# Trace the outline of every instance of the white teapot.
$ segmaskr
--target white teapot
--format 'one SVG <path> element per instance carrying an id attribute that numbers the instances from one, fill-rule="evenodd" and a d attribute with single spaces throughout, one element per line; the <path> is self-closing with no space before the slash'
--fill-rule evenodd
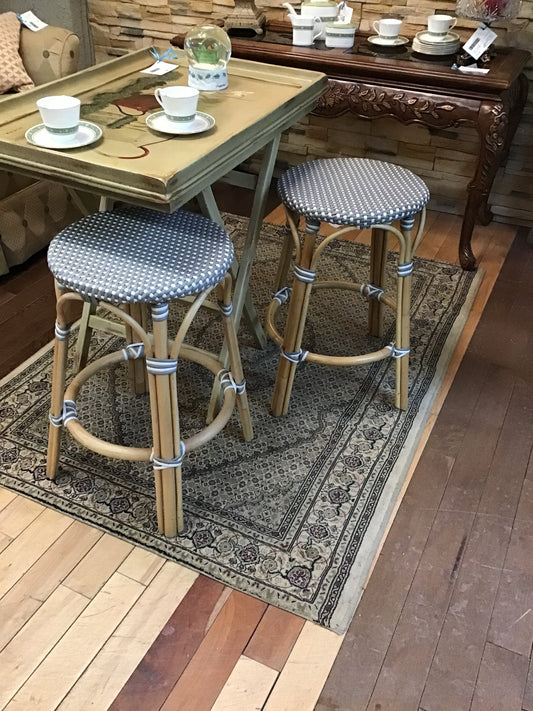
<path id="1" fill-rule="evenodd" d="M 339 11 L 344 4 L 342 0 L 338 4 L 332 0 L 308 0 L 301 3 L 301 15 L 315 17 L 319 19 L 319 27 L 320 33 L 317 39 L 326 39 L 326 22 L 333 22 L 338 18 Z"/>

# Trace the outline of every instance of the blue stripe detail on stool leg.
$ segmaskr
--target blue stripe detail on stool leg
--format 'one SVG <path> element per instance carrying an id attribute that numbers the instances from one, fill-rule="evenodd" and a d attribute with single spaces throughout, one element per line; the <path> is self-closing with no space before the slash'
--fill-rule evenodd
<path id="1" fill-rule="evenodd" d="M 176 457 L 172 459 L 168 460 L 156 456 L 152 453 L 150 460 L 152 462 L 154 470 L 162 470 L 166 469 L 171 468 L 181 467 L 183 463 L 183 459 L 186 451 L 185 443 L 180 439 L 180 454 Z"/>
<path id="2" fill-rule="evenodd" d="M 307 283 L 312 283 L 314 280 L 317 272 L 303 268 L 299 265 L 296 265 L 294 269 L 294 274 L 297 279 L 302 282 Z"/>
<path id="3" fill-rule="evenodd" d="M 55 325 L 55 335 L 58 340 L 62 341 L 67 339 L 70 332 L 70 327 L 62 327 L 56 320 Z"/>
<path id="4" fill-rule="evenodd" d="M 136 359 L 144 356 L 145 349 L 144 348 L 144 344 L 141 342 L 136 343 L 128 344 L 125 348 L 121 349 L 125 360 Z"/>
<path id="5" fill-rule="evenodd" d="M 174 359 L 170 358 L 166 359 L 161 359 L 150 357 L 146 358 L 146 365 L 148 373 L 155 375 L 169 375 L 175 373 L 177 369 L 178 359 Z"/>
<path id="6" fill-rule="evenodd" d="M 307 355 L 308 355 L 309 351 L 301 349 L 296 352 L 287 352 L 281 346 L 280 350 L 282 356 L 291 362 L 298 364 L 306 359 Z"/>
<path id="7" fill-rule="evenodd" d="M 153 304 L 151 307 L 152 319 L 155 321 L 163 321 L 168 318 L 169 310 L 168 303 L 162 303 L 160 304 Z"/>
<path id="8" fill-rule="evenodd" d="M 289 302 L 292 291 L 290 287 L 285 286 L 279 290 L 273 295 L 272 299 L 278 301 L 280 305 L 285 304 L 283 303 Z"/>
<path id="9" fill-rule="evenodd" d="M 223 301 L 219 301 L 218 306 L 223 316 L 227 317 L 231 316 L 231 315 L 233 311 L 233 305 L 231 301 L 229 304 L 225 304 Z"/>
<path id="10" fill-rule="evenodd" d="M 399 277 L 406 277 L 412 274 L 413 270 L 413 262 L 412 261 L 398 265 L 397 273 Z"/>

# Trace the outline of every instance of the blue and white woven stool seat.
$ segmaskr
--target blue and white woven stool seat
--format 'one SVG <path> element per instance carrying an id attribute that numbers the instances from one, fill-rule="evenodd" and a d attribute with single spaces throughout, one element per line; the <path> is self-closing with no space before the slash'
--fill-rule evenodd
<path id="1" fill-rule="evenodd" d="M 49 268 L 61 287 L 75 291 L 90 300 L 102 300 L 112 303 L 152 303 L 165 302 L 200 292 L 220 282 L 234 259 L 233 244 L 224 229 L 212 221 L 196 214 L 180 211 L 170 215 L 138 207 L 130 207 L 120 210 L 94 213 L 67 227 L 51 242 L 48 253 Z"/>
<path id="2" fill-rule="evenodd" d="M 285 206 L 312 221 L 322 221 L 337 225 L 352 225 L 360 229 L 367 228 L 379 223 L 387 224 L 395 220 L 414 216 L 424 207 L 429 198 L 429 191 L 424 182 L 410 171 L 394 164 L 369 159 L 349 158 L 334 158 L 309 161 L 293 167 L 282 174 L 278 184 L 278 191 Z"/>
<path id="3" fill-rule="evenodd" d="M 47 463 L 47 476 L 54 480 L 59 464 L 61 433 L 65 428 L 80 444 L 97 453 L 118 459 L 150 462 L 153 467 L 158 528 L 166 537 L 174 537 L 184 529 L 181 472 L 184 456 L 216 436 L 228 422 L 237 403 L 244 439 L 249 440 L 253 434 L 232 309 L 232 280 L 229 270 L 235 256 L 230 238 L 221 226 L 202 216 L 180 211 L 170 214 L 135 207 L 89 215 L 63 230 L 51 242 L 47 261 L 59 287 L 57 307 Z M 127 360 L 132 383 L 148 384 L 153 440 L 152 447 L 133 447 L 105 441 L 91 434 L 78 419 L 76 400 L 81 388 L 99 369 L 116 365 Z M 112 315 L 115 322 L 104 324 L 114 333 L 122 332 L 127 338 L 123 348 L 103 356 L 82 368 L 66 387 L 67 341 L 73 317 L 69 306 L 74 301 Z M 221 406 L 204 428 L 185 439 L 181 439 L 177 384 L 181 359 L 193 360 L 212 373 L 221 392 Z M 185 343 L 185 337 L 196 313 L 203 306 L 216 307 L 206 299 L 215 290 L 223 325 L 229 365 L 227 370 L 226 357 Z M 184 298 L 191 302 L 174 335 L 169 332 L 169 301 Z M 146 305 L 151 309 L 151 333 L 150 328 Z"/>
<path id="4" fill-rule="evenodd" d="M 388 358 L 396 360 L 396 382 L 395 405 L 403 409 L 407 407 L 407 381 L 409 353 L 409 315 L 411 276 L 413 268 L 412 257 L 422 237 L 425 218 L 425 206 L 430 196 L 426 184 L 410 171 L 394 164 L 368 159 L 342 157 L 309 161 L 293 167 L 283 173 L 278 183 L 278 191 L 285 208 L 289 233 L 281 255 L 275 294 L 267 309 L 265 330 L 280 347 L 281 354 L 272 402 L 272 412 L 276 416 L 287 412 L 297 365 L 304 360 L 325 365 L 340 366 L 360 365 Z M 394 309 L 396 316 L 395 339 L 374 352 L 355 355 L 328 355 L 312 352 L 301 348 L 312 289 L 321 287 L 347 289 L 360 293 L 369 303 L 368 320 L 370 334 L 379 337 L 383 335 L 383 307 Z M 317 278 L 319 257 L 332 241 L 360 229 L 372 228 L 369 282 L 326 281 L 321 283 Z M 397 293 L 395 299 L 385 292 L 385 271 L 389 236 L 398 241 Z M 288 300 L 289 304 L 283 336 L 277 329 L 275 319 L 278 309 Z M 288 268 L 292 252 L 294 252 L 294 276 L 291 290 L 284 286 L 283 280 Z M 318 232 L 322 221 L 338 227 L 333 233 L 318 240 Z M 301 237 L 298 228 L 300 216 L 306 220 L 305 236 Z M 412 233 L 418 214 L 419 218 L 415 237 Z"/>

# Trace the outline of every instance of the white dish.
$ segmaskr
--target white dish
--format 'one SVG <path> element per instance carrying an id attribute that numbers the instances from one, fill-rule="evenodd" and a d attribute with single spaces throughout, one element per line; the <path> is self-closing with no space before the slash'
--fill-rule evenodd
<path id="1" fill-rule="evenodd" d="M 415 37 L 413 40 L 412 47 L 413 51 L 419 53 L 434 56 L 442 56 L 451 55 L 455 53 L 459 50 L 461 45 L 460 41 L 449 44 L 441 45 L 443 44 L 426 44 L 421 42 Z"/>
<path id="2" fill-rule="evenodd" d="M 410 41 L 407 37 L 399 36 L 393 39 L 389 39 L 383 38 L 378 35 L 374 35 L 367 38 L 369 43 L 378 45 L 383 46 L 401 46 L 406 44 Z"/>
<path id="3" fill-rule="evenodd" d="M 449 32 L 444 35 L 437 35 L 433 34 L 426 30 L 427 31 L 422 31 L 416 34 L 416 38 L 421 42 L 427 44 L 437 44 L 446 43 L 455 44 L 456 42 L 460 42 L 460 36 L 453 32 Z"/>
<path id="4" fill-rule="evenodd" d="M 49 132 L 46 128 L 44 124 L 39 124 L 27 130 L 25 136 L 28 142 L 34 145 L 41 147 L 62 150 L 77 148 L 89 145 L 100 139 L 102 135 L 102 131 L 100 127 L 95 124 L 85 121 L 80 121 L 79 128 L 75 134 L 67 135 L 56 135 Z"/>
<path id="5" fill-rule="evenodd" d="M 172 121 L 166 117 L 164 111 L 160 111 L 147 116 L 146 121 L 147 125 L 154 130 L 165 133 L 180 135 L 186 135 L 200 133 L 211 129 L 215 124 L 215 120 L 211 115 L 201 112 L 197 112 L 194 121 L 187 125 L 183 125 L 178 122 Z"/>

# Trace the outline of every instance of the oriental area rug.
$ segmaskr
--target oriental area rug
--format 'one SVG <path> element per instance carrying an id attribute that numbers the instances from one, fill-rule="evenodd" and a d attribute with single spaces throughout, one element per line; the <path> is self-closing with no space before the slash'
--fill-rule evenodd
<path id="1" fill-rule="evenodd" d="M 52 349 L 48 346 L 2 381 L 0 393 L 0 484 L 51 507 L 217 579 L 223 583 L 338 632 L 345 631 L 355 611 L 372 562 L 404 482 L 422 430 L 473 301 L 480 275 L 450 264 L 415 258 L 412 294 L 412 329 L 408 411 L 394 409 L 394 363 L 391 359 L 348 369 L 305 363 L 298 366 L 288 415 L 275 418 L 268 411 L 277 370 L 278 348 L 270 341 L 264 350 L 256 348 L 243 318 L 239 336 L 254 428 L 254 440 L 244 443 L 236 415 L 218 436 L 186 457 L 183 468 L 185 531 L 170 541 L 157 532 L 153 475 L 149 465 L 108 459 L 81 448 L 67 433 L 64 438 L 59 473 L 54 483 L 45 478 L 45 469 Z M 124 365 L 101 372 L 84 386 L 77 402 L 81 422 L 96 435 L 127 444 L 150 446 L 149 408 L 146 396 L 130 394 Z M 309 351 L 350 355 L 375 350 L 394 338 L 393 314 L 387 314 L 384 339 L 366 337 L 366 302 L 352 291 L 318 290 L 312 300 L 304 344 Z M 179 395 L 183 437 L 203 428 L 212 385 L 209 374 L 200 366 L 179 361 Z M 283 237 L 282 227 L 264 224 L 251 280 L 253 298 L 261 318 L 269 300 Z M 368 272 L 369 251 L 367 246 L 335 240 L 321 258 L 318 277 L 361 281 Z M 197 316 L 190 340 L 218 351 L 220 327 L 212 311 Z M 93 335 L 91 358 L 122 347 L 120 337 L 99 332 Z M 225 214 L 225 224 L 238 249 L 246 228 L 245 219 Z M 396 260 L 391 254 L 388 265 L 392 284 Z"/>

